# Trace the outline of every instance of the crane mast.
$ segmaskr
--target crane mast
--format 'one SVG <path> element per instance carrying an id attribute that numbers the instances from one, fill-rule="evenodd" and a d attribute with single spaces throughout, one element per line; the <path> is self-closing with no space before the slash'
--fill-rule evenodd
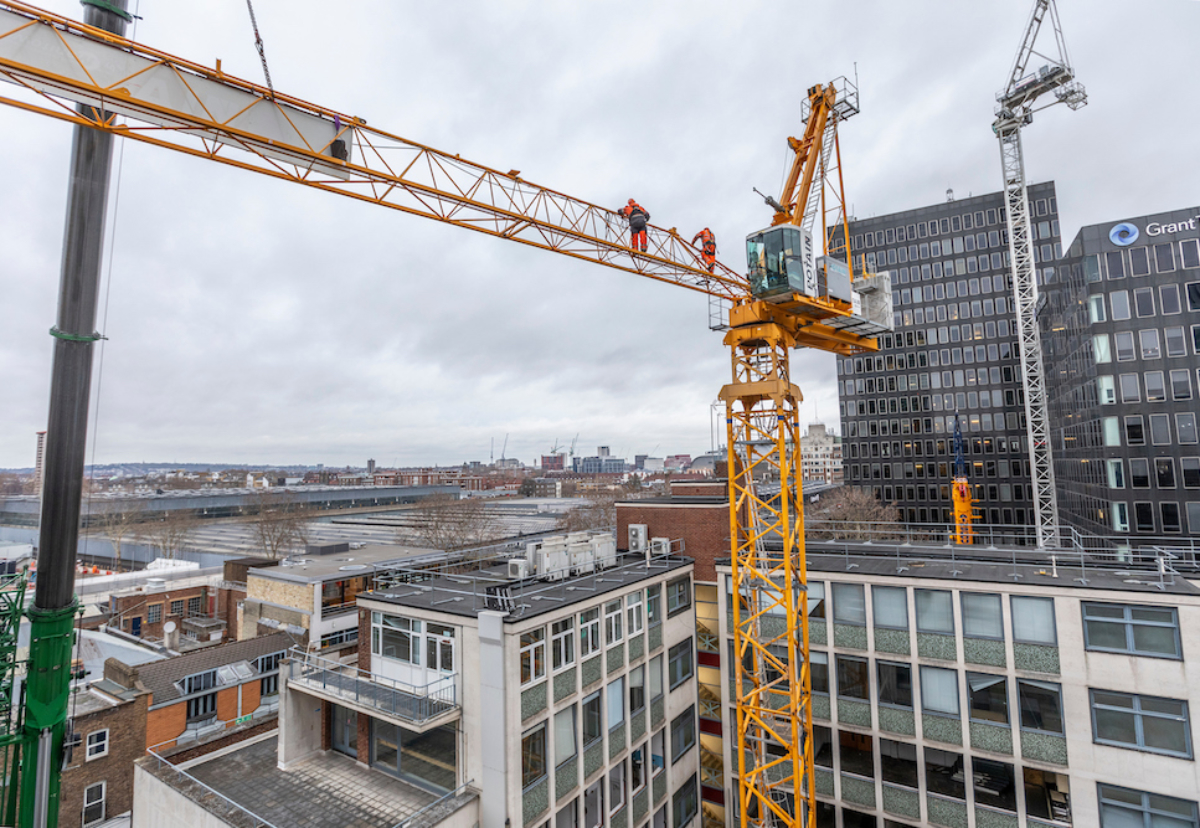
<path id="1" fill-rule="evenodd" d="M 952 494 L 954 521 L 955 542 L 959 544 L 973 544 L 973 506 L 971 490 L 964 455 L 962 434 L 959 418 L 956 411 L 953 436 L 954 460 L 954 476 Z"/>
<path id="2" fill-rule="evenodd" d="M 747 237 L 748 277 L 718 262 L 711 273 L 676 231 L 650 227 L 648 252 L 630 250 L 624 224 L 615 212 L 526 181 L 517 169 L 503 172 L 368 126 L 365 120 L 286 95 L 202 66 L 14 0 L 0 0 L 0 78 L 19 88 L 0 103 L 114 135 L 580 259 L 703 293 L 730 305 L 724 342 L 732 352 L 732 381 L 719 394 L 726 405 L 734 622 L 740 825 L 816 827 L 811 697 L 798 409 L 802 396 L 790 373 L 790 350 L 803 346 L 846 355 L 877 350 L 876 335 L 893 328 L 890 277 L 852 272 L 836 131 L 838 123 L 857 112 L 857 90 L 844 78 L 808 90 L 804 138 L 788 140 L 796 159 L 771 226 Z M 66 718 L 65 693 L 33 716 Z M 818 211 L 822 217 L 822 241 L 834 249 L 817 258 L 812 236 Z M 827 217 L 834 214 L 842 229 L 841 241 L 830 241 Z M 76 438 L 87 433 L 85 416 L 76 418 Z M 57 738 L 39 756 L 62 753 Z M 21 777 L 23 806 L 30 774 Z M 45 768 L 56 778 L 58 764 Z"/>
<path id="3" fill-rule="evenodd" d="M 1042 344 L 1037 318 L 1038 292 L 1031 221 L 1029 210 L 1021 132 L 1032 120 L 1033 112 L 1062 101 L 1073 110 L 1086 105 L 1086 93 L 1070 65 L 1054 0 L 1036 0 L 1005 89 L 996 96 L 999 103 L 993 128 L 1000 142 L 1008 239 L 1023 386 L 1030 471 L 1038 546 L 1046 549 L 1059 547 L 1059 521 Z M 1037 38 L 1046 22 L 1052 30 L 1057 55 L 1044 54 L 1035 49 Z M 1033 58 L 1048 61 L 1031 74 L 1028 69 Z M 1053 100 L 1034 107 L 1040 96 L 1053 92 Z"/>

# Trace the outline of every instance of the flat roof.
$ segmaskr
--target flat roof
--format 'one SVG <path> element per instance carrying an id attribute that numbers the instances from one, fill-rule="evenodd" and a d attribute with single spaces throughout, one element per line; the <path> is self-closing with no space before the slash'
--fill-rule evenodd
<path id="1" fill-rule="evenodd" d="M 873 576 L 879 578 L 921 578 L 986 583 L 1003 583 L 1063 589 L 1092 589 L 1161 594 L 1200 595 L 1200 590 L 1182 574 L 1168 572 L 1161 580 L 1157 570 L 1145 564 L 1098 560 L 1065 551 L 1052 553 L 1043 550 L 987 548 L 965 550 L 953 547 L 900 547 L 879 545 L 873 550 L 837 542 L 809 541 L 806 550 L 806 559 L 810 572 Z M 717 567 L 731 567 L 731 558 L 717 559 Z M 843 547 L 834 552 L 828 546 Z"/>
<path id="2" fill-rule="evenodd" d="M 559 581 L 545 581 L 536 579 L 508 580 L 505 566 L 495 566 L 462 575 L 441 576 L 417 583 L 398 585 L 387 590 L 360 594 L 357 598 L 466 617 L 475 617 L 484 610 L 510 609 L 505 623 L 514 623 L 625 588 L 632 584 L 692 567 L 694 562 L 691 558 L 669 555 L 654 558 L 648 563 L 642 554 L 617 554 L 617 566 L 589 574 L 572 576 Z M 489 597 L 489 590 L 506 590 L 506 598 Z"/>
<path id="3" fill-rule="evenodd" d="M 400 824 L 437 800 L 440 796 L 360 764 L 354 759 L 334 751 L 316 754 L 281 770 L 278 766 L 277 733 L 249 744 L 187 768 L 188 775 L 269 825 L 315 828 L 378 828 Z M 203 788 L 152 757 L 139 760 L 143 769 L 232 825 L 254 825 L 248 815 L 215 798 Z M 456 798 L 458 808 L 477 798 L 470 790 Z"/>
<path id="4" fill-rule="evenodd" d="M 293 563 L 281 563 L 275 566 L 253 568 L 247 572 L 247 579 L 261 577 L 298 583 L 314 583 L 370 575 L 374 567 L 389 567 L 397 565 L 416 565 L 424 563 L 436 563 L 446 558 L 446 553 L 435 548 L 394 545 L 367 545 L 360 548 L 324 555 L 306 555 L 289 558 Z"/>

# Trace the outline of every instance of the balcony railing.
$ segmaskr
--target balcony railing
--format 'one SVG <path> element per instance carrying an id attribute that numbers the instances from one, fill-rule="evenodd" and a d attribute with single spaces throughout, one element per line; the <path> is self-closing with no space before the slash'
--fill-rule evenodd
<path id="1" fill-rule="evenodd" d="M 423 685 L 412 684 L 376 675 L 353 666 L 323 658 L 299 648 L 291 650 L 288 666 L 288 683 L 296 683 L 313 688 L 390 716 L 415 724 L 422 724 L 457 709 L 457 674 L 449 674 Z"/>

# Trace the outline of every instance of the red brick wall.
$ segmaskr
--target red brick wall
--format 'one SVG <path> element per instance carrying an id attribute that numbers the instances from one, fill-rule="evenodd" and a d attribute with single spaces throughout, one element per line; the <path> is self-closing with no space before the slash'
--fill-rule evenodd
<path id="1" fill-rule="evenodd" d="M 371 613 L 363 608 L 359 610 L 358 658 L 357 662 L 360 669 L 370 672 L 371 667 Z"/>
<path id="2" fill-rule="evenodd" d="M 206 586 L 196 586 L 187 588 L 169 589 L 164 591 L 111 597 L 111 615 L 121 618 L 121 629 L 132 634 L 132 618 L 141 617 L 141 637 L 163 639 L 162 623 L 168 620 L 175 620 L 177 624 L 187 613 L 188 598 L 201 597 L 202 612 L 210 612 Z M 148 607 L 154 604 L 161 605 L 160 621 L 152 624 L 148 622 Z M 172 615 L 170 610 L 172 601 L 183 601 L 183 615 Z"/>
<path id="3" fill-rule="evenodd" d="M 226 722 L 231 722 L 238 717 L 238 687 L 234 686 L 219 690 L 217 694 L 217 718 Z"/>
<path id="4" fill-rule="evenodd" d="M 75 717 L 75 731 L 81 739 L 62 775 L 58 824 L 63 828 L 79 828 L 82 822 L 83 797 L 86 788 L 99 782 L 106 783 L 106 818 L 131 810 L 132 802 L 134 761 L 145 753 L 148 694 L 142 694 L 127 702 L 102 710 Z M 109 747 L 107 756 L 86 760 L 87 735 L 106 728 L 109 730 Z"/>
<path id="5" fill-rule="evenodd" d="M 180 702 L 176 704 L 149 711 L 147 717 L 144 748 L 149 748 L 176 739 L 186 728 L 186 702 Z"/>
<path id="6" fill-rule="evenodd" d="M 633 501 L 616 505 L 618 547 L 627 546 L 629 524 L 647 524 L 649 537 L 667 537 L 673 540 L 682 539 L 685 544 L 685 554 L 695 560 L 695 580 L 699 582 L 716 582 L 715 559 L 730 556 L 729 527 L 729 507 L 725 504 L 649 503 Z"/>
<path id="7" fill-rule="evenodd" d="M 689 481 L 671 482 L 671 496 L 693 496 L 716 497 L 726 497 L 728 492 L 728 483 L 722 480 L 709 482 Z"/>

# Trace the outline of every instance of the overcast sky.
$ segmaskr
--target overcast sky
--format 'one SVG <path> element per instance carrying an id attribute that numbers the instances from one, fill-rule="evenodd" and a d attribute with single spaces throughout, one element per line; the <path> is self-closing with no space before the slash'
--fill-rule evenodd
<path id="1" fill-rule="evenodd" d="M 129 141 L 121 157 L 118 208 L 110 216 L 112 271 L 101 382 L 92 384 L 96 462 L 302 463 L 408 465 L 488 460 L 492 444 L 527 463 L 579 434 L 578 454 L 606 444 L 618 455 L 700 453 L 710 448 L 711 405 L 729 373 L 728 357 L 699 294 Z M 847 199 L 859 217 L 888 213 L 1000 188 L 999 150 L 990 128 L 995 93 L 1005 80 L 1032 4 L 1013 0 L 718 2 L 328 2 L 257 0 L 255 7 L 276 89 L 360 117 L 387 130 L 614 209 L 635 196 L 657 224 L 690 235 L 707 224 L 717 233 L 722 261 L 744 270 L 743 237 L 771 219 L 752 187 L 777 195 L 788 158 L 786 138 L 803 130 L 798 107 L 808 85 L 859 70 L 863 111 L 841 130 Z M 1057 181 L 1064 240 L 1083 225 L 1194 205 L 1199 201 L 1196 31 L 1200 31 L 1200 1 L 1148 0 L 1133 11 L 1127 0 L 1060 0 L 1060 12 L 1074 65 L 1090 96 L 1086 109 L 1041 112 L 1024 136 L 1029 179 Z M 36 431 L 45 428 L 70 141 L 71 126 L 0 106 L 0 467 L 32 466 Z M 248 13 L 242 0 L 190 4 L 141 0 L 138 41 L 261 82 Z M 802 421 L 839 419 L 832 356 L 800 351 L 794 373 L 806 397 Z M 51 11 L 82 18 L 77 0 L 44 0 Z"/>

